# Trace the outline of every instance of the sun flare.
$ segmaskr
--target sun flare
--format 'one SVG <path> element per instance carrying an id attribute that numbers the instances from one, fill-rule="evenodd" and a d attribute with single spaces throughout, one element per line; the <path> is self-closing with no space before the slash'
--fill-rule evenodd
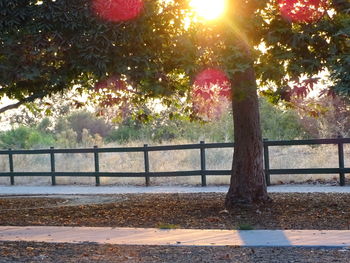
<path id="1" fill-rule="evenodd" d="M 213 20 L 219 18 L 224 13 L 226 5 L 226 0 L 190 0 L 190 6 L 195 12 L 198 16 L 203 18 L 207 20 Z"/>

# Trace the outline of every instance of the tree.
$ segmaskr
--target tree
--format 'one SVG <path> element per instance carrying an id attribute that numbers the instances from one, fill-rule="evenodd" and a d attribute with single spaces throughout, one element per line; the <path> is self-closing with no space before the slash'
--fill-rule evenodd
<path id="1" fill-rule="evenodd" d="M 345 94 L 350 94 L 348 73 L 350 64 L 349 39 L 350 30 L 349 3 L 345 0 L 334 0 L 328 5 L 325 0 L 242 0 L 228 1 L 227 11 L 223 19 L 209 23 L 186 23 L 193 15 L 186 0 L 170 1 L 145 1 L 140 13 L 132 20 L 108 21 L 103 18 L 118 10 L 113 6 L 113 12 L 97 11 L 101 1 L 97 3 L 84 0 L 58 0 L 54 1 L 18 0 L 9 1 L 1 0 L 0 37 L 1 48 L 0 59 L 0 94 L 18 99 L 20 103 L 57 92 L 61 92 L 77 84 L 88 89 L 95 89 L 95 94 L 106 88 L 112 90 L 108 98 L 115 103 L 121 103 L 120 98 L 112 92 L 123 88 L 131 104 L 142 105 L 150 98 L 158 98 L 166 105 L 177 105 L 180 98 L 185 97 L 190 100 L 190 89 L 196 74 L 206 68 L 217 68 L 224 71 L 231 83 L 235 146 L 231 184 L 226 199 L 226 206 L 230 207 L 237 203 L 264 202 L 268 200 L 263 168 L 262 143 L 259 115 L 257 79 L 264 94 L 276 99 L 287 100 L 293 92 L 304 92 L 312 88 L 314 83 L 313 76 L 328 68 L 335 84 L 333 89 Z M 183 113 L 192 115 L 193 109 L 189 106 Z M 308 81 L 300 83 L 300 77 L 306 77 Z M 142 111 L 139 116 L 146 118 Z M 118 81 L 110 81 L 111 76 Z"/>
<path id="2" fill-rule="evenodd" d="M 346 137 L 350 137 L 350 118 L 349 114 L 350 110 L 350 103 L 348 98 L 343 98 L 339 96 L 329 97 L 322 96 L 317 98 L 310 98 L 302 100 L 297 98 L 294 99 L 293 104 L 299 114 L 300 115 L 304 116 L 301 123 L 312 136 L 316 138 L 335 138 L 339 136 Z"/>

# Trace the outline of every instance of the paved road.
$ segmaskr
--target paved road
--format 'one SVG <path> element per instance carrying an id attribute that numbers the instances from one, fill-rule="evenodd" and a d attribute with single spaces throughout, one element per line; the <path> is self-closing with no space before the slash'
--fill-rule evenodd
<path id="1" fill-rule="evenodd" d="M 187 186 L 152 186 L 148 187 L 140 186 L 80 186 L 29 186 L 14 185 L 16 186 L 0 186 L 0 195 L 38 195 L 61 194 L 115 194 L 138 193 L 187 193 L 210 192 L 219 192 L 226 193 L 228 189 L 228 186 L 209 186 L 205 187 Z M 275 192 L 290 193 L 294 192 L 303 193 L 317 192 L 326 193 L 350 193 L 350 186 L 342 186 L 344 187 L 325 185 L 277 185 L 268 187 L 268 192 Z"/>
<path id="2" fill-rule="evenodd" d="M 350 247 L 350 230 L 346 231 L 330 230 L 325 231 L 311 230 L 254 230 L 248 231 L 226 230 L 173 229 L 169 230 L 164 230 L 152 228 L 121 228 L 99 227 L 85 227 L 27 226 L 23 227 L 11 226 L 0 226 L 0 241 L 28 241 L 58 243 L 70 243 L 93 242 L 101 244 L 134 245 L 145 245 L 200 246 L 232 246 L 255 247 L 322 247 L 327 248 L 346 247 Z"/>

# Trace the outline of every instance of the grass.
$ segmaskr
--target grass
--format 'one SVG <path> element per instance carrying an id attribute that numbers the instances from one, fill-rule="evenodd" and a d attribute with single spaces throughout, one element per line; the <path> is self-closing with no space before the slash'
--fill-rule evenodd
<path id="1" fill-rule="evenodd" d="M 338 158 L 336 145 L 326 145 L 324 146 L 274 146 L 269 148 L 270 152 L 270 166 L 272 169 L 293 168 L 310 168 L 325 167 L 329 168 L 338 166 Z M 155 172 L 189 170 L 200 170 L 200 165 L 199 150 L 178 150 L 174 151 L 149 152 L 150 164 L 150 170 Z M 143 153 L 100 153 L 100 172 L 107 172 L 116 171 L 125 172 L 144 172 L 144 161 Z M 56 154 L 56 171 L 69 172 L 93 172 L 94 168 L 93 154 Z M 25 171 L 29 172 L 42 171 L 50 171 L 50 159 L 49 155 L 14 155 L 14 163 L 15 171 Z M 206 149 L 206 168 L 214 170 L 218 169 L 222 170 L 231 168 L 232 157 L 233 149 Z M 320 180 L 331 180 L 339 175 L 271 175 L 271 182 L 274 184 L 296 182 L 302 182 Z M 190 176 L 188 177 L 170 177 L 151 178 L 151 185 L 200 185 L 200 176 Z M 117 178 L 101 177 L 101 185 L 145 185 L 145 178 Z M 57 177 L 57 184 L 61 185 L 68 184 L 83 184 L 94 185 L 95 181 L 95 177 Z M 19 184 L 36 185 L 45 185 L 50 184 L 50 177 L 16 177 L 15 182 Z M 229 185 L 229 176 L 207 176 L 207 181 L 208 185 Z M 8 156 L 0 156 L 0 171 L 9 171 Z M 346 158 L 350 153 L 350 145 L 344 145 L 345 157 L 345 166 L 350 167 L 350 158 Z M 190 142 L 182 141 L 164 142 L 165 145 L 174 144 L 185 144 Z M 143 142 L 133 142 L 123 146 L 142 146 Z M 0 184 L 9 184 L 9 178 L 0 178 Z M 121 145 L 109 144 L 104 147 L 121 147 Z"/>
<path id="2" fill-rule="evenodd" d="M 179 225 L 173 224 L 163 223 L 159 223 L 156 227 L 160 229 L 178 229 L 179 227 Z"/>
<path id="3" fill-rule="evenodd" d="M 245 223 L 241 224 L 239 224 L 237 228 L 239 230 L 254 230 L 254 227 L 252 225 Z"/>

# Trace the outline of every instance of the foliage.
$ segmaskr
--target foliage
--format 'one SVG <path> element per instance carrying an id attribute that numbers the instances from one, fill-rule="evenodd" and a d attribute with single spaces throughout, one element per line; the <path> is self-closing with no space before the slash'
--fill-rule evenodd
<path id="1" fill-rule="evenodd" d="M 172 71 L 176 68 L 171 65 L 161 66 L 160 62 L 166 57 L 172 56 L 169 36 L 173 36 L 181 29 L 160 21 L 169 19 L 174 21 L 176 25 L 182 24 L 179 10 L 175 9 L 162 12 L 156 16 L 163 4 L 157 1 L 149 1 L 145 7 L 144 15 L 132 23 L 114 23 L 103 21 L 92 13 L 90 1 L 80 0 L 64 0 L 39 2 L 30 0 L 16 0 L 12 1 L 0 1 L 0 6 L 2 13 L 0 20 L 1 52 L 0 59 L 1 71 L 0 75 L 1 97 L 5 94 L 11 98 L 22 100 L 33 95 L 43 96 L 71 89 L 76 84 L 81 85 L 86 88 L 92 88 L 97 80 L 116 74 L 127 77 L 132 82 L 135 89 L 143 89 L 141 94 L 139 90 L 135 99 L 142 104 L 146 97 L 160 97 L 177 93 L 180 89 L 174 89 L 174 85 L 168 85 L 172 78 L 159 73 L 166 67 L 166 72 Z M 164 47 L 162 59 L 155 51 L 160 46 Z"/>
<path id="2" fill-rule="evenodd" d="M 9 1 L 1 0 L 0 5 L 3 14 L 0 19 L 1 47 L 0 64 L 1 96 L 5 95 L 20 100 L 32 95 L 42 96 L 67 90 L 77 83 L 86 88 L 92 88 L 98 80 L 117 74 L 133 87 L 131 99 L 132 103 L 143 104 L 148 97 L 173 98 L 172 102 L 176 103 L 178 96 L 184 96 L 188 90 L 189 79 L 182 77 L 184 73 L 191 78 L 201 68 L 209 66 L 221 66 L 232 79 L 235 73 L 246 69 L 249 64 L 254 60 L 257 76 L 263 84 L 270 88 L 270 96 L 279 96 L 290 80 L 296 79 L 302 75 L 311 77 L 326 68 L 330 70 L 337 89 L 346 95 L 349 85 L 348 69 L 349 63 L 349 3 L 344 0 L 332 0 L 333 15 L 326 15 L 316 23 L 291 23 L 281 16 L 276 1 L 265 1 L 255 0 L 230 2 L 229 11 L 225 23 L 214 23 L 203 26 L 199 23 L 184 27 L 184 16 L 190 16 L 187 1 L 164 2 L 160 1 L 147 1 L 142 15 L 131 22 L 115 23 L 101 20 L 92 13 L 89 0 L 63 0 L 38 2 L 33 0 L 17 0 Z M 255 48 L 264 43 L 265 52 Z"/>
<path id="3" fill-rule="evenodd" d="M 83 134 L 84 129 L 90 134 L 94 136 L 95 134 L 99 134 L 99 136 L 105 137 L 111 130 L 111 126 L 106 123 L 103 119 L 95 117 L 93 113 L 81 111 L 77 111 L 79 112 L 74 112 L 66 117 L 59 119 L 55 128 L 56 133 L 60 133 L 68 129 L 72 129 L 76 133 L 78 142 L 82 142 Z"/>
<path id="4" fill-rule="evenodd" d="M 77 142 L 77 133 L 72 129 L 67 129 L 62 131 L 56 135 L 56 144 L 61 147 L 66 148 L 76 148 L 78 143 Z"/>
<path id="5" fill-rule="evenodd" d="M 121 143 L 133 141 L 142 141 L 146 142 L 148 141 L 159 142 L 177 140 L 182 139 L 193 142 L 197 142 L 201 140 L 212 141 L 212 142 L 225 141 L 225 142 L 233 140 L 232 120 L 232 116 L 228 113 L 218 120 L 206 123 L 204 122 L 194 122 L 187 119 L 170 119 L 165 115 L 159 115 L 148 123 L 138 122 L 130 118 L 121 124 L 106 137 L 107 141 L 117 141 Z"/>
<path id="6" fill-rule="evenodd" d="M 149 128 L 144 124 L 132 119 L 133 118 L 128 118 L 123 121 L 124 122 L 114 129 L 108 134 L 106 138 L 107 142 L 111 142 L 116 141 L 120 143 L 128 142 L 133 141 L 142 141 L 147 142 L 151 137 L 151 133 Z"/>
<path id="7" fill-rule="evenodd" d="M 101 146 L 103 143 L 103 138 L 97 133 L 96 133 L 93 135 L 91 135 L 89 131 L 87 129 L 83 129 L 82 134 L 82 141 L 81 139 L 82 146 L 86 147 L 97 146 Z"/>
<path id="8" fill-rule="evenodd" d="M 166 112 L 160 113 L 153 120 L 146 124 L 139 121 L 135 120 L 130 117 L 123 122 L 106 137 L 107 141 L 117 141 L 121 143 L 133 141 L 151 141 L 158 142 L 182 139 L 193 142 L 197 142 L 203 140 L 210 142 L 233 142 L 233 129 L 232 114 L 229 110 L 221 118 L 207 122 L 190 121 L 189 119 L 183 118 L 169 119 Z M 296 111 L 290 109 L 282 110 L 278 107 L 271 104 L 261 97 L 260 102 L 262 132 L 264 137 L 273 140 L 287 140 L 301 138 L 308 138 L 309 135 L 301 124 L 301 120 Z"/>
<path id="9" fill-rule="evenodd" d="M 183 140 L 196 143 L 202 140 L 209 142 L 233 142 L 233 129 L 232 114 L 229 110 L 221 118 L 207 122 L 192 121 L 187 118 L 169 118 L 169 110 L 164 110 L 155 115 L 147 124 L 141 120 L 135 119 L 131 115 L 118 124 L 107 124 L 106 118 L 97 118 L 93 113 L 80 111 L 54 118 L 52 116 L 41 119 L 39 118 L 35 120 L 36 125 L 31 127 L 30 130 L 45 137 L 48 133 L 54 140 L 42 145 L 53 145 L 66 148 L 72 148 L 80 146 L 89 147 L 96 145 L 102 145 L 104 140 L 105 143 L 114 142 L 123 143 L 137 141 L 159 143 L 166 141 L 167 142 L 174 140 Z M 310 136 L 309 131 L 313 137 L 318 138 L 319 134 L 309 127 L 317 128 L 320 126 L 315 124 L 320 118 L 316 120 L 310 117 L 302 119 L 298 117 L 297 112 L 290 109 L 286 110 L 282 110 L 278 107 L 271 104 L 263 98 L 260 98 L 261 120 L 263 136 L 271 140 L 284 140 L 302 138 L 306 138 Z M 12 142 L 18 141 L 17 132 L 7 134 L 7 142 L 12 135 Z M 333 123 L 329 122 L 329 129 L 338 127 L 337 121 Z M 298 108 L 299 113 L 304 115 L 300 108 Z M 304 126 L 308 123 L 312 124 L 308 126 Z M 18 129 L 13 128 L 14 132 Z M 144 109 L 150 112 L 150 109 Z M 22 143 L 20 147 L 24 147 Z"/>
<path id="10" fill-rule="evenodd" d="M 54 143 L 54 137 L 49 134 L 41 132 L 33 128 L 23 127 L 25 126 L 21 126 L 17 128 L 7 131 L 0 133 L 0 147 L 3 148 L 26 149 L 38 148 L 52 146 Z"/>
<path id="11" fill-rule="evenodd" d="M 48 133 L 50 130 L 50 126 L 52 125 L 50 119 L 46 117 L 45 118 L 41 120 L 37 126 L 37 130 L 43 133 Z"/>
<path id="12" fill-rule="evenodd" d="M 299 139 L 306 138 L 310 136 L 303 127 L 301 123 L 301 120 L 296 111 L 290 109 L 282 110 L 263 99 L 260 99 L 261 125 L 263 136 L 271 140 L 286 140 Z"/>
<path id="13" fill-rule="evenodd" d="M 47 118 L 51 123 L 49 128 L 52 129 L 54 125 L 56 120 L 60 117 L 65 116 L 75 111 L 79 108 L 89 106 L 88 102 L 83 102 L 81 97 L 77 90 L 71 90 L 64 94 L 56 94 L 38 101 L 27 103 L 19 108 L 13 112 L 6 113 L 2 116 L 4 120 L 9 122 L 11 126 L 17 126 L 21 125 L 33 127 L 40 124 L 39 123 L 42 119 Z"/>
<path id="14" fill-rule="evenodd" d="M 338 96 L 330 97 L 323 97 L 325 96 L 317 98 L 310 98 L 302 100 L 298 100 L 294 102 L 295 107 L 297 112 L 303 116 L 301 123 L 312 137 L 319 138 L 335 138 L 339 136 L 346 137 L 350 137 L 350 104 L 348 99 L 345 99 Z"/>

